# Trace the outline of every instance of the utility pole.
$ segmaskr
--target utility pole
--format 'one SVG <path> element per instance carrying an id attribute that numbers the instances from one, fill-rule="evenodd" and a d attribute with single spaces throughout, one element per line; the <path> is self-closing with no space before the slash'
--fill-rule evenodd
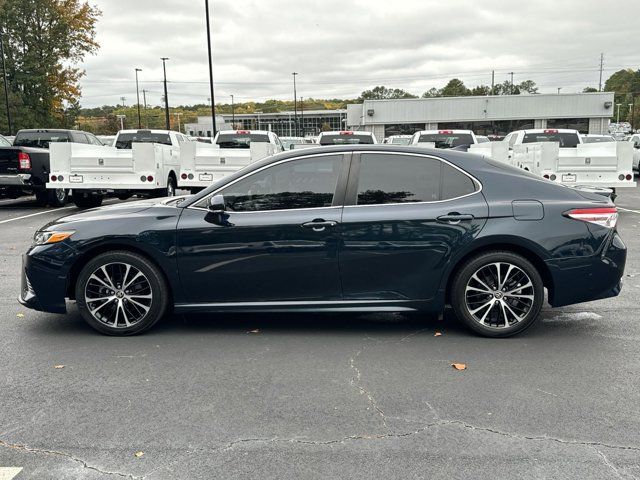
<path id="1" fill-rule="evenodd" d="M 635 119 L 635 98 L 636 92 L 632 92 L 632 104 L 631 123 L 630 121 L 631 125 L 632 132 L 635 132 L 634 117 Z"/>
<path id="2" fill-rule="evenodd" d="M 8 82 L 8 78 L 7 74 L 5 56 L 3 35 L 4 37 L 4 31 L 0 29 L 0 55 L 2 60 L 3 78 L 5 99 L 5 103 L 8 128 L 8 135 L 12 135 L 13 133 L 12 119 L 10 109 L 9 103 Z"/>
<path id="3" fill-rule="evenodd" d="M 562 88 L 563 87 L 558 87 L 557 89 L 557 93 L 560 94 L 560 92 Z"/>
<path id="4" fill-rule="evenodd" d="M 178 130 L 180 133 L 181 129 L 181 122 L 180 117 L 184 114 L 179 112 L 174 112 L 173 115 L 178 117 Z"/>
<path id="5" fill-rule="evenodd" d="M 120 130 L 124 130 L 124 120 L 126 117 L 126 115 L 116 115 L 117 119 L 119 119 L 120 123 Z"/>
<path id="6" fill-rule="evenodd" d="M 235 111 L 234 100 L 234 96 L 232 93 L 231 96 L 232 116 L 232 128 L 235 129 Z"/>
<path id="7" fill-rule="evenodd" d="M 147 129 L 148 127 L 148 121 L 147 108 L 146 93 L 147 91 L 143 89 L 142 91 L 143 93 L 144 111 L 145 121 L 145 125 Z"/>
<path id="8" fill-rule="evenodd" d="M 509 72 L 510 78 L 510 94 L 512 95 L 514 91 L 514 72 Z"/>
<path id="9" fill-rule="evenodd" d="M 296 76 L 298 75 L 297 71 L 292 73 L 293 78 L 294 96 L 294 117 L 295 137 L 299 136 L 299 131 L 297 113 L 297 97 L 296 80 Z"/>
<path id="10" fill-rule="evenodd" d="M 490 95 L 494 95 L 495 93 L 495 70 L 492 70 L 491 79 L 491 86 Z"/>
<path id="11" fill-rule="evenodd" d="M 171 130 L 170 123 L 169 111 L 168 96 L 167 84 L 166 67 L 166 61 L 170 59 L 167 57 L 162 57 L 161 59 L 163 63 L 164 81 L 164 92 L 165 114 L 165 118 L 166 130 Z"/>
<path id="12" fill-rule="evenodd" d="M 141 122 L 141 111 L 139 90 L 138 73 L 142 71 L 143 70 L 139 68 L 135 68 L 136 82 L 137 105 L 138 123 L 138 129 L 142 129 Z"/>
<path id="13" fill-rule="evenodd" d="M 215 137 L 217 130 L 216 126 L 215 109 L 215 99 L 214 92 L 213 71 L 212 50 L 211 39 L 210 20 L 209 5 L 209 1 L 205 0 L 206 18 L 207 37 L 208 55 L 209 69 L 209 73 L 211 104 L 211 113 L 213 129 L 213 136 Z"/>
<path id="14" fill-rule="evenodd" d="M 604 59 L 604 55 L 605 54 L 601 53 L 600 58 L 599 78 L 599 87 L 598 91 L 601 92 L 602 90 L 602 81 L 603 73 Z"/>
<path id="15" fill-rule="evenodd" d="M 305 135 L 304 118 L 304 114 L 303 97 L 300 97 L 300 102 L 301 122 L 301 136 L 304 137 Z"/>
<path id="16" fill-rule="evenodd" d="M 617 109 L 616 123 L 619 124 L 620 110 L 621 105 L 619 102 L 617 105 L 616 103 Z"/>

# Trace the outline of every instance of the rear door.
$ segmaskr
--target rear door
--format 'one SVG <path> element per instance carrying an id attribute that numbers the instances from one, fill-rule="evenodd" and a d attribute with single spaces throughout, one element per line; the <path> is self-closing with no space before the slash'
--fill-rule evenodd
<path id="1" fill-rule="evenodd" d="M 488 207 L 480 190 L 480 184 L 458 168 L 436 157 L 417 154 L 364 152 L 354 155 L 341 226 L 342 246 L 340 253 L 340 269 L 345 300 L 428 300 L 436 295 L 444 271 L 450 259 L 476 237 L 486 222 Z"/>

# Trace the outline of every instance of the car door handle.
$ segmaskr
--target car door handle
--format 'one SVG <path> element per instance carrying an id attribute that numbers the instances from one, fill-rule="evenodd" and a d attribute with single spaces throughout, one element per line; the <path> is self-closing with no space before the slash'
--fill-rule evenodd
<path id="1" fill-rule="evenodd" d="M 302 227 L 306 228 L 310 228 L 317 232 L 322 232 L 328 227 L 334 227 L 339 223 L 335 221 L 327 221 L 320 219 L 318 219 L 313 221 L 302 224 Z"/>
<path id="2" fill-rule="evenodd" d="M 474 219 L 474 216 L 470 214 L 462 214 L 454 212 L 448 214 L 437 217 L 437 221 L 445 223 L 444 222 L 451 224 L 458 224 L 463 221 L 470 221 Z"/>

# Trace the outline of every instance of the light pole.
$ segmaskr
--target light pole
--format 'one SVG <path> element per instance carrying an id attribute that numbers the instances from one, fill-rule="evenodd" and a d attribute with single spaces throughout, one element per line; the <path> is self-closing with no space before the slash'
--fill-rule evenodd
<path id="1" fill-rule="evenodd" d="M 138 123 L 138 129 L 142 129 L 141 114 L 140 97 L 139 92 L 139 88 L 138 73 L 142 71 L 143 70 L 139 68 L 135 68 L 136 82 L 137 105 Z"/>
<path id="2" fill-rule="evenodd" d="M 234 100 L 234 96 L 232 93 L 231 96 L 232 116 L 232 128 L 235 129 L 235 111 Z"/>
<path id="3" fill-rule="evenodd" d="M 179 112 L 174 112 L 173 115 L 177 116 L 178 120 L 178 131 L 181 131 L 181 122 L 180 117 L 184 114 Z"/>
<path id="4" fill-rule="evenodd" d="M 296 76 L 298 75 L 297 71 L 292 73 L 293 78 L 294 98 L 294 119 L 295 137 L 299 136 L 298 132 L 298 128 L 297 107 L 297 97 L 296 80 Z"/>
<path id="5" fill-rule="evenodd" d="M 144 105 L 145 121 L 145 125 L 147 129 L 148 127 L 148 122 L 147 107 L 146 92 L 147 92 L 144 88 L 143 90 L 143 99 Z"/>
<path id="6" fill-rule="evenodd" d="M 169 106 L 168 101 L 167 79 L 166 72 L 166 61 L 170 59 L 167 57 L 162 57 L 161 59 L 163 63 L 164 81 L 164 92 L 165 112 L 165 116 L 166 130 L 170 130 Z"/>
<path id="7" fill-rule="evenodd" d="M 301 122 L 301 136 L 303 137 L 305 136 L 304 117 L 304 112 L 303 97 L 300 97 L 300 102 Z"/>
<path id="8" fill-rule="evenodd" d="M 4 32 L 0 28 L 0 54 L 2 62 L 5 103 L 8 128 L 8 136 L 13 134 L 12 120 L 9 103 L 8 82 L 4 49 L 4 43 L 3 38 Z"/>
<path id="9" fill-rule="evenodd" d="M 119 118 L 120 124 L 120 130 L 124 130 L 124 120 L 126 117 L 126 115 L 117 115 L 118 120 Z"/>
<path id="10" fill-rule="evenodd" d="M 621 104 L 619 103 L 620 104 L 616 104 L 617 108 L 617 110 L 616 123 L 619 124 L 620 110 Z"/>
<path id="11" fill-rule="evenodd" d="M 560 94 L 560 92 L 562 88 L 563 87 L 558 87 L 557 89 L 557 93 Z"/>
<path id="12" fill-rule="evenodd" d="M 209 5 L 209 1 L 205 0 L 206 17 L 207 39 L 208 52 L 209 72 L 210 93 L 211 99 L 211 113 L 213 129 L 213 136 L 215 137 L 217 130 L 216 126 L 215 109 L 214 83 L 213 80 L 213 69 L 212 52 L 211 35 Z"/>
<path id="13" fill-rule="evenodd" d="M 120 97 L 120 100 L 121 98 L 123 108 L 126 108 L 126 97 L 122 96 L 124 97 Z"/>

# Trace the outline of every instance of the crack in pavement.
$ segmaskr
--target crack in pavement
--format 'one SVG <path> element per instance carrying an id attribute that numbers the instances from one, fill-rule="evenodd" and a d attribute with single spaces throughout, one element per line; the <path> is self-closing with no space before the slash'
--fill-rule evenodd
<path id="1" fill-rule="evenodd" d="M 105 475 L 113 475 L 136 480 L 139 478 L 130 474 L 126 474 L 118 472 L 103 470 L 97 467 L 90 465 L 83 460 L 75 457 L 68 453 L 54 450 L 29 447 L 28 445 L 11 443 L 1 440 L 0 441 L 0 446 L 16 450 L 23 451 L 34 454 L 40 454 L 52 456 L 56 456 L 66 458 L 80 464 L 85 468 L 92 470 Z"/>
<path id="2" fill-rule="evenodd" d="M 369 403 L 374 410 L 380 415 L 383 424 L 385 428 L 389 428 L 386 422 L 386 417 L 383 410 L 380 408 L 372 394 L 367 390 L 360 384 L 361 376 L 361 372 L 359 368 L 355 365 L 355 359 L 361 354 L 363 350 L 359 350 L 356 355 L 350 358 L 350 368 L 355 371 L 355 376 L 352 377 L 350 381 L 350 385 L 359 390 L 361 394 L 366 395 Z"/>
<path id="3" fill-rule="evenodd" d="M 638 480 L 637 477 L 632 474 L 628 474 L 620 471 L 613 463 L 611 463 L 604 453 L 594 446 L 592 447 L 600 457 L 605 465 L 609 468 L 615 473 L 617 477 L 623 479 L 629 477 L 635 480 Z"/>

